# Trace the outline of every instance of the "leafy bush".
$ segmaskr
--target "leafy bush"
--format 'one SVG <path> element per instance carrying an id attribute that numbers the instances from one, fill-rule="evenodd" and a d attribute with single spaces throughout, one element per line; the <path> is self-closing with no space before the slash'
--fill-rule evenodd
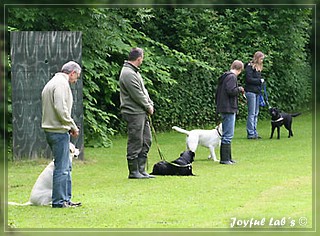
<path id="1" fill-rule="evenodd" d="M 229 68 L 233 60 L 238 59 L 248 63 L 254 52 L 260 50 L 266 54 L 263 75 L 266 80 L 271 105 L 276 105 L 282 109 L 288 111 L 308 108 L 311 100 L 311 76 L 310 38 L 312 26 L 312 8 L 219 8 L 50 8 L 10 8 L 8 16 L 8 25 L 18 30 L 62 30 L 83 31 L 83 52 L 85 145 L 111 146 L 109 136 L 117 132 L 124 132 L 125 128 L 119 112 L 119 98 L 118 77 L 123 63 L 131 47 L 139 46 L 145 50 L 145 59 L 141 68 L 143 77 L 155 105 L 154 123 L 158 130 L 168 130 L 173 124 L 185 126 L 206 126 L 215 124 L 215 114 L 214 95 L 218 77 Z M 246 105 L 241 101 L 238 119 L 246 119 Z M 244 83 L 244 73 L 239 76 L 239 83 Z M 266 109 L 262 109 L 261 117 L 267 116 Z"/>

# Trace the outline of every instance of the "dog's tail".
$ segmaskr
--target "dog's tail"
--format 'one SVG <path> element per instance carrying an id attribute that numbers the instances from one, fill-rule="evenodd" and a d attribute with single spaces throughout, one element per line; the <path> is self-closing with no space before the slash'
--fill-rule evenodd
<path id="1" fill-rule="evenodd" d="M 189 135 L 190 132 L 181 128 L 177 127 L 178 126 L 174 126 L 171 128 L 179 132 L 184 134 Z"/>
<path id="2" fill-rule="evenodd" d="M 295 113 L 290 115 L 293 117 L 295 117 L 301 115 L 301 113 Z"/>
<path id="3" fill-rule="evenodd" d="M 21 206 L 27 206 L 34 205 L 29 201 L 27 202 L 22 204 L 20 203 L 12 202 L 8 202 L 8 205 Z"/>

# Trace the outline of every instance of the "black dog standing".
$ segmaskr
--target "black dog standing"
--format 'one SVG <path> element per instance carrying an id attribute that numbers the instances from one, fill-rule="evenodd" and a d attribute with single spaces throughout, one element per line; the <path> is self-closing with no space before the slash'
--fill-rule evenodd
<path id="1" fill-rule="evenodd" d="M 276 127 L 277 129 L 277 139 L 280 139 L 280 128 L 283 124 L 288 131 L 289 131 L 289 135 L 288 137 L 289 139 L 292 135 L 293 137 L 292 126 L 292 117 L 295 117 L 301 114 L 302 113 L 296 113 L 292 114 L 284 113 L 279 110 L 278 109 L 273 107 L 269 109 L 269 112 L 271 116 L 271 134 L 270 139 L 274 138 L 273 137 L 274 131 Z"/>

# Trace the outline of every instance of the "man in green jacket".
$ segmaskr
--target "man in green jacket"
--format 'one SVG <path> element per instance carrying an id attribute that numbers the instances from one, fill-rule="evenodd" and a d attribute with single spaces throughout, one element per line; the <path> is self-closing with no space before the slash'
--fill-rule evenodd
<path id="1" fill-rule="evenodd" d="M 150 126 L 148 116 L 153 114 L 154 110 L 154 105 L 146 89 L 142 78 L 139 72 L 139 67 L 142 63 L 144 54 L 143 53 L 143 49 L 139 48 L 132 48 L 129 54 L 128 61 L 125 61 L 119 77 L 120 87 L 120 107 L 122 115 L 127 124 L 128 135 L 127 150 L 127 158 L 129 173 L 128 179 L 137 179 L 154 178 L 154 176 L 148 174 L 145 170 L 147 160 L 147 156 L 151 145 L 152 140 Z"/>
<path id="2" fill-rule="evenodd" d="M 61 72 L 56 73 L 52 79 L 46 84 L 42 91 L 42 127 L 45 131 L 46 139 L 52 151 L 54 158 L 53 187 L 52 192 L 52 208 L 63 208 L 73 206 L 80 206 L 82 203 L 75 203 L 71 202 L 71 191 L 72 187 L 71 178 L 71 166 L 69 145 L 70 141 L 70 134 L 74 137 L 79 136 L 79 130 L 71 116 L 71 112 L 73 103 L 73 97 L 69 83 L 76 83 L 81 74 L 81 68 L 75 61 L 70 61 L 62 66 Z"/>

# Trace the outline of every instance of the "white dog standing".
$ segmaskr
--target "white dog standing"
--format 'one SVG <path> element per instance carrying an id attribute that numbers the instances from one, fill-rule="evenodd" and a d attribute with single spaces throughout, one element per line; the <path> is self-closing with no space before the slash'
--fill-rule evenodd
<path id="1" fill-rule="evenodd" d="M 219 146 L 220 146 L 221 142 L 222 126 L 221 122 L 215 129 L 209 130 L 196 129 L 194 130 L 188 131 L 183 129 L 176 126 L 174 126 L 171 128 L 179 132 L 187 135 L 186 141 L 187 147 L 191 151 L 195 152 L 199 144 L 200 145 L 209 148 L 210 152 L 209 158 L 213 159 L 214 161 L 218 161 L 215 154 L 215 148 Z"/>
<path id="2" fill-rule="evenodd" d="M 52 199 L 53 177 L 54 165 L 54 161 L 51 161 L 39 176 L 34 185 L 31 192 L 30 196 L 29 201 L 23 204 L 21 204 L 13 202 L 8 202 L 9 205 L 17 205 L 21 206 L 34 205 L 48 205 L 51 203 Z M 80 152 L 71 142 L 69 146 L 70 150 L 70 161 L 72 162 L 73 157 L 77 158 Z"/>

